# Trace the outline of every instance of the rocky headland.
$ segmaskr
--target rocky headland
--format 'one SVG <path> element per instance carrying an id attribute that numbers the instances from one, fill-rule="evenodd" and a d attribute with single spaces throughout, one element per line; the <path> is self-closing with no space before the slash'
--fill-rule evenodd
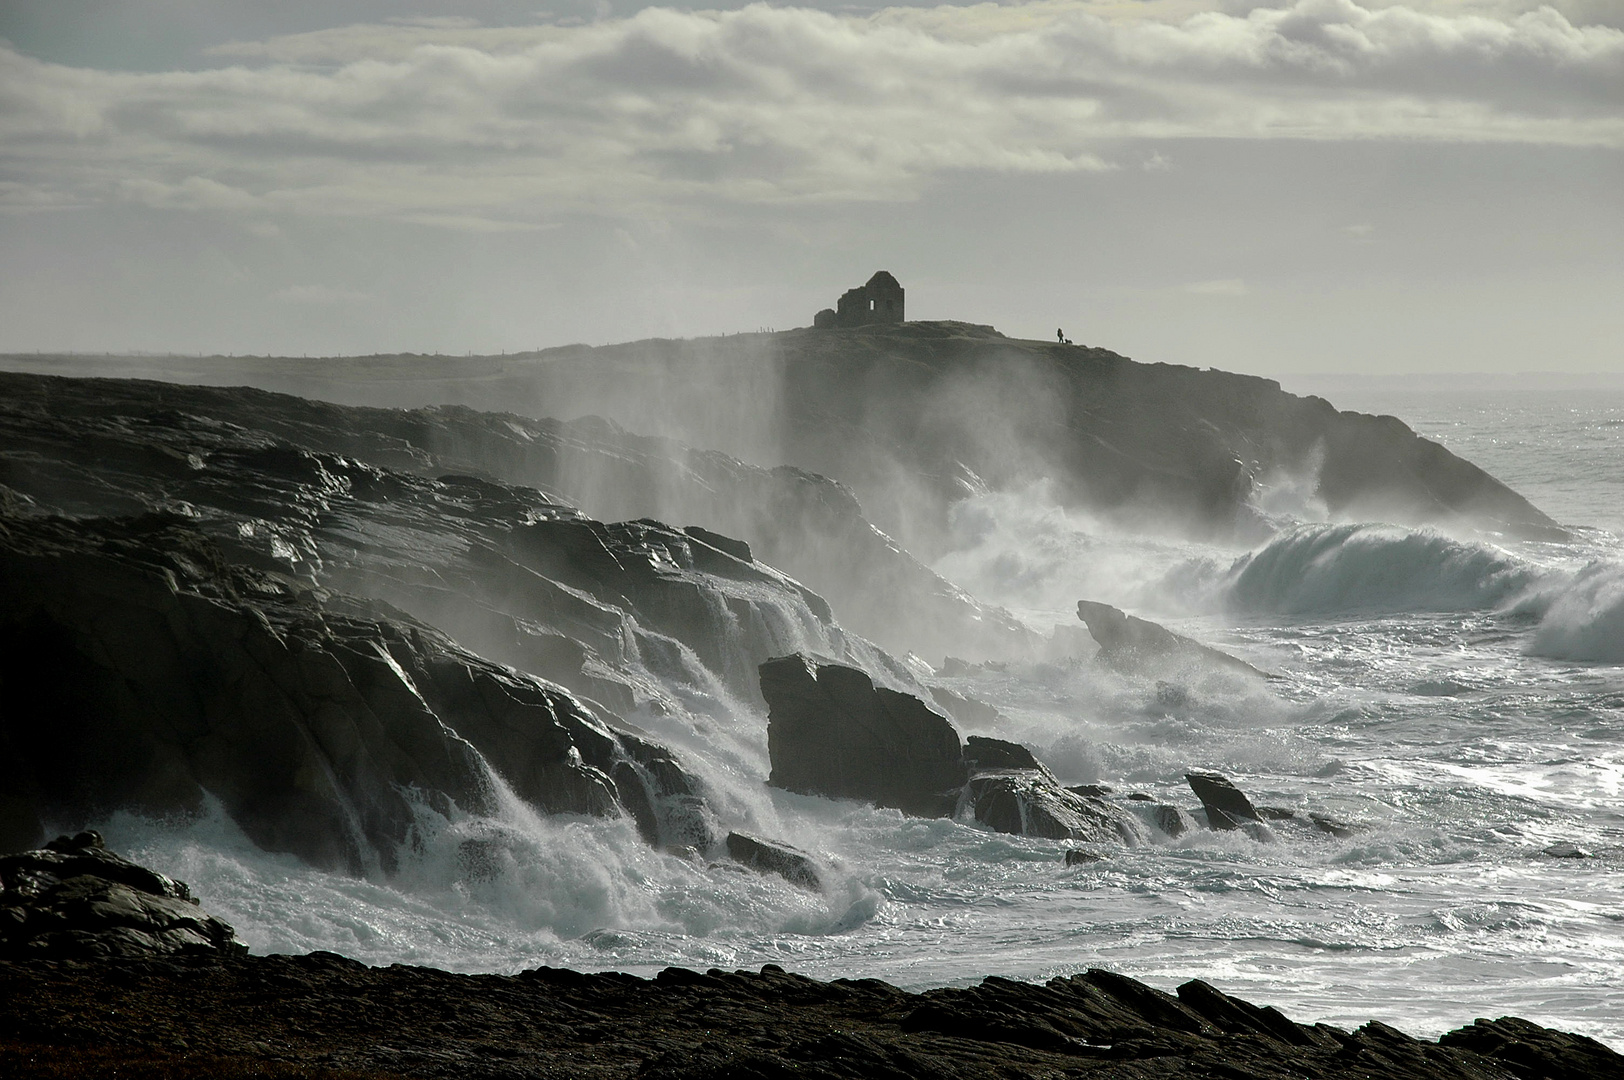
<path id="1" fill-rule="evenodd" d="M 1200 535 L 1256 535 L 1255 495 L 1286 477 L 1303 483 L 1333 517 L 1467 525 L 1532 536 L 1561 536 L 1557 523 L 1488 473 L 1417 434 L 1397 418 L 1339 410 L 1323 399 L 1288 394 L 1273 380 L 1221 371 L 1135 361 L 1107 349 L 1007 337 L 991 327 L 945 320 L 559 348 L 500 356 L 461 358 L 402 355 L 317 360 L 279 357 L 131 359 L 11 357 L 8 368 L 93 373 L 150 369 L 183 381 L 243 383 L 338 401 L 399 407 L 453 401 L 480 409 L 544 416 L 604 415 L 644 433 L 668 435 L 754 461 L 783 462 L 842 481 L 860 497 L 870 519 L 928 562 L 946 509 L 970 492 L 1017 488 L 1044 476 L 1062 501 L 1134 522 L 1148 519 Z"/>

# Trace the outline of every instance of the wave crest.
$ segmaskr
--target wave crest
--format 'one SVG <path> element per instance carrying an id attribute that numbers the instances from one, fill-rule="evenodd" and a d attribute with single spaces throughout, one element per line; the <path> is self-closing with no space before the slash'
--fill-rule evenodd
<path id="1" fill-rule="evenodd" d="M 1373 524 L 1302 525 L 1281 535 L 1257 551 L 1242 557 L 1230 569 L 1225 594 L 1227 606 L 1250 612 L 1304 615 L 1356 612 L 1459 611 L 1490 609 L 1506 604 L 1541 580 L 1540 570 L 1493 545 L 1458 540 L 1430 529 L 1412 530 Z"/>

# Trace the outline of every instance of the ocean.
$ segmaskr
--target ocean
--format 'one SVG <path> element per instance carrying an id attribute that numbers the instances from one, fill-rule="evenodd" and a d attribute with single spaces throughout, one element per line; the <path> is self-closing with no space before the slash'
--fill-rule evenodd
<path id="1" fill-rule="evenodd" d="M 1354 828 L 1345 838 L 1277 821 L 1270 841 L 1206 831 L 1159 843 L 1099 850 L 1100 862 L 1065 868 L 1065 844 L 766 789 L 765 716 L 721 695 L 681 715 L 629 718 L 686 754 L 734 818 L 813 853 L 830 872 L 820 894 L 731 866 L 650 850 L 629 822 L 539 817 L 515 799 L 496 818 L 448 820 L 427 810 L 396 876 L 370 879 L 325 873 L 252 847 L 219 812 L 186 822 L 153 822 L 123 814 L 100 824 L 113 848 L 185 881 L 259 953 L 329 949 L 364 961 L 507 972 L 545 964 L 650 974 L 668 965 L 734 968 L 774 963 L 817 977 L 881 977 L 909 989 L 972 983 L 987 974 L 1034 980 L 1101 966 L 1167 989 L 1193 977 L 1305 1021 L 1354 1026 L 1374 1018 L 1427 1037 L 1482 1017 L 1517 1015 L 1624 1047 L 1624 380 L 1528 377 L 1283 378 L 1286 390 L 1324 395 L 1341 407 L 1393 414 L 1505 481 L 1571 530 L 1565 542 L 1329 520 L 1313 500 L 1313 471 L 1267 478 L 1256 501 L 1270 528 L 1246 544 L 1216 545 L 1129 531 L 1056 506 L 1044 484 L 961 503 L 939 571 L 983 600 L 1006 606 L 1039 630 L 1076 626 L 1076 600 L 1104 600 L 1240 656 L 1281 677 L 1264 684 L 1201 672 L 1159 681 L 1115 674 L 1086 659 L 1039 658 L 1001 668 L 910 656 L 918 674 L 995 705 L 1006 718 L 993 733 L 1027 744 L 1062 777 L 1195 807 L 1185 771 L 1222 771 L 1257 803 L 1325 814 Z M 497 858 L 468 863 L 468 839 L 496 839 Z M 1554 857 L 1564 844 L 1594 857 Z"/>

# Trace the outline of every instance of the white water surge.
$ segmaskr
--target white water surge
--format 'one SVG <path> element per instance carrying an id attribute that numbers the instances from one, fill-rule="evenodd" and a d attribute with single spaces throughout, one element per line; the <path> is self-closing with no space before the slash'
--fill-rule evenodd
<path id="1" fill-rule="evenodd" d="M 1280 531 L 1246 550 L 1127 535 L 1050 505 L 1043 489 L 981 498 L 960 508 L 958 546 L 937 568 L 983 599 L 1007 605 L 1042 630 L 1076 625 L 1076 599 L 1106 600 L 1237 654 L 1283 678 L 1263 685 L 1206 677 L 1157 682 L 1114 675 L 1085 660 L 1030 662 L 941 680 L 1000 709 L 1009 722 L 995 734 L 1028 744 L 1068 782 L 1096 782 L 1193 807 L 1185 770 L 1222 770 L 1258 803 L 1322 812 L 1360 826 L 1351 839 L 1280 828 L 1272 845 L 1229 832 L 1111 851 L 1101 863 L 1064 870 L 1061 844 L 765 789 L 765 718 L 727 700 L 695 703 L 692 714 L 629 718 L 691 758 L 737 820 L 815 853 L 831 872 L 821 895 L 752 872 L 649 850 L 629 823 L 542 818 L 512 800 L 499 819 L 448 821 L 424 810 L 418 844 L 388 881 L 330 875 L 255 849 L 219 816 L 173 825 L 120 817 L 104 825 L 112 846 L 190 883 L 258 952 L 332 949 L 372 963 L 412 962 L 474 972 L 553 964 L 648 973 L 670 964 L 731 967 L 773 962 L 813 975 L 879 976 L 908 987 L 969 983 L 988 973 L 1036 979 L 1101 965 L 1167 988 L 1193 976 L 1302 1020 L 1354 1025 L 1375 1017 L 1417 1034 L 1435 1034 L 1479 1016 L 1518 1015 L 1624 1046 L 1624 541 L 1624 392 L 1506 402 L 1465 390 L 1362 403 L 1343 386 L 1329 395 L 1341 405 L 1398 412 L 1576 528 L 1572 541 L 1533 543 L 1364 523 L 1325 523 L 1289 489 L 1268 494 Z M 1599 856 L 1559 860 L 1541 852 L 1563 842 Z"/>

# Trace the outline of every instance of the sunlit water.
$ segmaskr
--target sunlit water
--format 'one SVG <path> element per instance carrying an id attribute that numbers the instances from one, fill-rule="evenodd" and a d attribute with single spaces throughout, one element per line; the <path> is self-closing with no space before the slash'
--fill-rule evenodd
<path id="1" fill-rule="evenodd" d="M 1346 840 L 1282 824 L 1270 845 L 1229 833 L 1106 851 L 1105 862 L 1065 870 L 1062 845 L 765 789 L 765 719 L 724 701 L 702 716 L 634 719 L 695 756 L 734 819 L 815 853 L 830 871 L 818 895 L 736 868 L 650 851 L 627 823 L 537 818 L 515 801 L 499 820 L 447 822 L 425 811 L 418 843 L 391 880 L 330 875 L 255 849 L 218 815 L 179 825 L 118 818 L 105 824 L 112 844 L 192 884 L 260 952 L 332 949 L 374 963 L 413 962 L 466 971 L 509 971 L 545 963 L 649 973 L 669 964 L 733 967 L 773 962 L 817 976 L 879 976 L 908 987 L 969 983 L 988 973 L 1035 979 L 1101 965 L 1167 988 L 1194 976 L 1302 1019 L 1354 1025 L 1373 1018 L 1432 1035 L 1480 1016 L 1519 1015 L 1624 1045 L 1624 522 L 1624 391 L 1500 395 L 1458 384 L 1424 392 L 1399 384 L 1321 390 L 1347 407 L 1393 412 L 1497 474 L 1577 531 L 1561 545 L 1317 521 L 1311 502 L 1271 492 L 1280 533 L 1249 551 L 1116 535 L 1100 523 L 1054 509 L 1041 488 L 966 504 L 958 521 L 961 547 L 938 567 L 983 598 L 1005 604 L 1042 629 L 1074 625 L 1077 598 L 1109 600 L 1245 657 L 1282 678 L 1257 685 L 1196 673 L 1158 683 L 1108 674 L 1089 661 L 1037 662 L 945 680 L 1006 714 L 1002 736 L 1030 744 L 1066 781 L 1103 783 L 1194 807 L 1184 771 L 1220 769 L 1260 803 L 1322 812 L 1360 827 Z M 1541 852 L 1570 842 L 1598 857 L 1558 860 Z M 485 839 L 496 856 L 470 866 L 466 839 Z"/>

